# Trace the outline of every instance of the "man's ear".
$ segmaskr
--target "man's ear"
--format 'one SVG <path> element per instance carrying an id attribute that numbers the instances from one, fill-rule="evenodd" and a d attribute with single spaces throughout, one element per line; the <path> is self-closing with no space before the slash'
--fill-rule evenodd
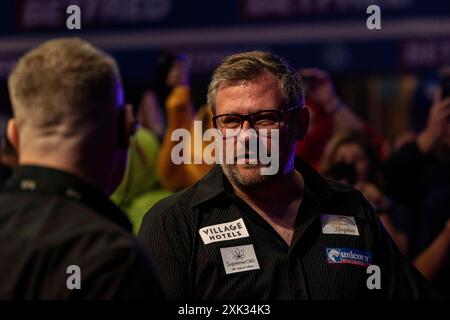
<path id="1" fill-rule="evenodd" d="M 128 148 L 130 144 L 130 139 L 131 137 L 134 133 L 136 129 L 136 124 L 135 117 L 134 117 L 132 105 L 128 104 L 127 104 L 121 112 L 123 112 L 123 117 L 121 117 L 120 121 L 124 121 L 118 126 L 124 129 L 119 132 L 120 146 L 124 148 Z"/>
<path id="2" fill-rule="evenodd" d="M 308 129 L 310 120 L 310 114 L 308 108 L 305 106 L 298 111 L 297 120 L 298 129 L 297 130 L 297 140 L 302 140 L 304 139 Z"/>
<path id="3" fill-rule="evenodd" d="M 6 131 L 7 138 L 11 144 L 15 151 L 18 156 L 19 154 L 19 131 L 16 120 L 14 118 L 10 118 L 8 121 L 7 126 L 7 133 Z"/>

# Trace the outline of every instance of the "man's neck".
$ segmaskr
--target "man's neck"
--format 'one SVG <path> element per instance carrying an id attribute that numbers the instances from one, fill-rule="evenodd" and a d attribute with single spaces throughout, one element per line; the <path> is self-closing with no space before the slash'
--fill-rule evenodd
<path id="1" fill-rule="evenodd" d="M 301 174 L 297 171 L 293 170 L 290 174 L 279 179 L 267 186 L 259 188 L 250 188 L 248 189 L 239 187 L 233 184 L 232 185 L 236 194 L 246 202 L 250 206 L 265 220 L 276 230 L 289 246 L 292 238 L 294 225 L 301 202 L 303 198 L 304 188 L 304 180 Z"/>
<path id="2" fill-rule="evenodd" d="M 76 176 L 95 187 L 104 193 L 107 193 L 106 187 L 109 181 L 110 167 L 106 163 L 111 162 L 112 155 L 107 147 L 108 143 L 104 134 L 96 133 L 96 129 L 89 126 L 77 132 L 74 132 L 61 125 L 60 127 L 52 128 L 52 131 L 47 133 L 25 127 L 21 130 L 20 140 L 18 145 L 19 165 L 34 165 L 52 168 L 67 172 Z"/>
<path id="3" fill-rule="evenodd" d="M 19 165 L 32 165 L 51 168 L 63 171 L 72 174 L 76 176 L 100 190 L 104 192 L 103 188 L 102 180 L 99 176 L 97 170 L 87 168 L 80 164 L 72 157 L 72 159 L 69 155 L 61 156 L 52 155 L 52 156 L 41 157 L 29 156 L 26 153 L 20 156 Z"/>
<path id="4" fill-rule="evenodd" d="M 302 176 L 297 170 L 292 170 L 292 172 L 266 184 L 256 187 L 247 188 L 236 185 L 232 183 L 233 188 L 236 194 L 253 202 L 261 203 L 274 204 L 274 199 L 277 199 L 276 203 L 285 202 L 289 202 L 300 197 L 303 192 L 304 186 L 304 181 Z"/>

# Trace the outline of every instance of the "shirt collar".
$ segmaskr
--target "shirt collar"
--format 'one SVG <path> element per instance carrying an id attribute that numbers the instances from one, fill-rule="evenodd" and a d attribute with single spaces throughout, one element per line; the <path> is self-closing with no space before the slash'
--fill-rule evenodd
<path id="1" fill-rule="evenodd" d="M 225 187 L 224 183 L 227 178 L 224 175 L 222 169 L 220 165 L 215 165 L 209 172 L 206 176 L 205 176 L 198 182 L 197 187 L 193 195 L 193 198 L 190 207 L 195 207 L 210 200 L 215 198 L 219 195 L 225 193 Z"/>
<path id="2" fill-rule="evenodd" d="M 224 174 L 220 165 L 215 165 L 205 177 L 198 182 L 190 207 L 192 208 L 209 201 L 227 192 L 226 185 L 230 183 Z M 322 177 L 309 165 L 304 161 L 296 157 L 295 164 L 295 169 L 301 173 L 305 181 L 305 185 L 311 193 L 315 195 L 319 201 L 329 201 L 332 196 L 332 189 L 323 177 Z"/>
<path id="3" fill-rule="evenodd" d="M 15 168 L 12 176 L 5 184 L 4 189 L 7 191 L 27 191 L 38 192 L 57 195 L 81 203 L 107 219 L 117 224 L 131 233 L 132 228 L 131 223 L 121 209 L 109 200 L 109 198 L 96 188 L 75 175 L 57 169 L 31 165 L 22 165 Z"/>

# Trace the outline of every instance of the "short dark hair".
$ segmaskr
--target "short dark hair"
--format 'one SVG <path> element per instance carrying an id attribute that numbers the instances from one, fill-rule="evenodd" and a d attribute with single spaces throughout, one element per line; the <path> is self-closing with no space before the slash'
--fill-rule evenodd
<path id="1" fill-rule="evenodd" d="M 260 51 L 252 51 L 232 55 L 225 58 L 219 66 L 214 72 L 208 89 L 207 100 L 208 104 L 211 108 L 214 115 L 216 106 L 215 103 L 218 89 L 221 82 L 226 81 L 254 80 L 265 72 L 268 72 L 276 76 L 280 81 L 281 89 L 289 107 L 300 106 L 304 106 L 304 97 L 303 86 L 301 78 L 297 71 L 292 68 L 284 59 L 273 53 Z"/>

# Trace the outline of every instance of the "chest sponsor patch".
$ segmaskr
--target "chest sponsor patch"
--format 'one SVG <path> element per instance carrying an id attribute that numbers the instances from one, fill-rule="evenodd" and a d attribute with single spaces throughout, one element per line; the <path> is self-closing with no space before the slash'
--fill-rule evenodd
<path id="1" fill-rule="evenodd" d="M 233 247 L 221 248 L 220 250 L 226 274 L 241 272 L 260 269 L 258 261 L 252 244 L 248 245 L 245 245 Z"/>
<path id="2" fill-rule="evenodd" d="M 249 237 L 249 235 L 243 220 L 241 217 L 240 219 L 230 222 L 208 226 L 203 228 L 199 229 L 199 233 L 205 245 L 216 242 L 237 239 L 242 238 Z"/>
<path id="3" fill-rule="evenodd" d="M 353 249 L 345 248 L 326 248 L 326 258 L 328 263 L 333 264 L 351 264 L 363 266 L 367 267 L 372 264 L 372 253 L 370 252 Z"/>
<path id="4" fill-rule="evenodd" d="M 320 217 L 322 228 L 322 234 L 339 234 L 359 236 L 359 232 L 354 217 L 348 216 L 339 215 L 321 214 Z"/>

